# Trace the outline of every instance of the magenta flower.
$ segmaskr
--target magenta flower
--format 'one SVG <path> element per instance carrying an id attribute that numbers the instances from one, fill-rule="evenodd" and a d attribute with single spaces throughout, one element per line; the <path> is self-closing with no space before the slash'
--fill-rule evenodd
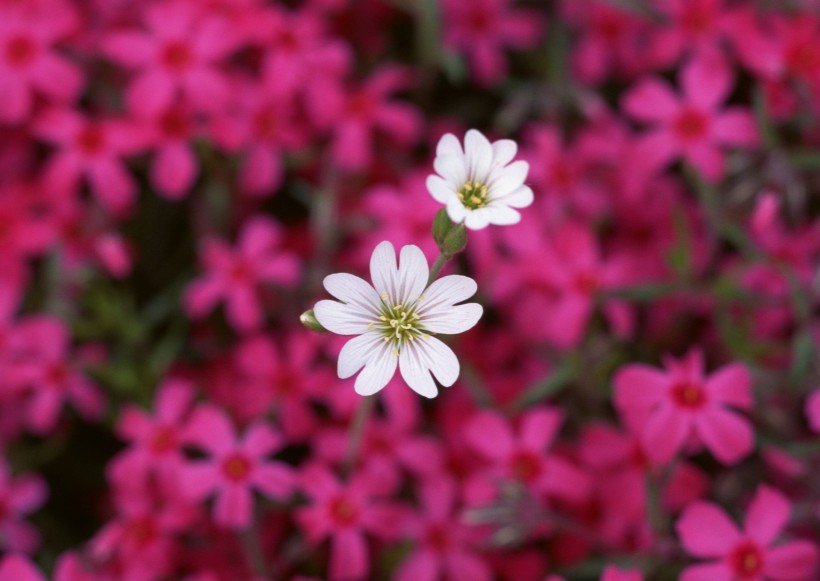
<path id="1" fill-rule="evenodd" d="M 0 558 L 0 581 L 47 581 L 45 577 L 29 559 L 21 555 L 12 553 Z"/>
<path id="2" fill-rule="evenodd" d="M 448 0 L 443 3 L 444 13 L 444 43 L 452 50 L 465 53 L 477 82 L 482 85 L 489 85 L 500 81 L 506 73 L 507 65 L 503 50 L 508 49 L 524 50 L 533 48 L 540 39 L 543 27 L 543 20 L 537 12 L 512 8 L 512 0 Z"/>
<path id="3" fill-rule="evenodd" d="M 691 164 L 708 180 L 717 182 L 724 174 L 724 160 L 723 147 L 755 147 L 758 143 L 757 129 L 751 112 L 740 107 L 732 107 L 722 110 L 722 106 L 732 88 L 733 80 L 729 67 L 719 57 L 700 57 L 691 60 L 682 68 L 679 79 L 683 95 L 678 95 L 667 82 L 658 78 L 648 78 L 641 81 L 626 94 L 622 102 L 623 109 L 634 118 L 652 126 L 649 132 L 643 139 L 641 147 L 642 155 L 649 156 L 660 167 L 681 157 Z"/>
<path id="4" fill-rule="evenodd" d="M 690 504 L 676 523 L 676 529 L 684 549 L 693 556 L 711 560 L 707 563 L 693 565 L 685 569 L 680 577 L 680 581 L 808 581 L 817 577 L 813 574 L 818 557 L 818 549 L 813 543 L 797 540 L 773 546 L 775 541 L 789 520 L 790 503 L 781 493 L 765 485 L 761 485 L 750 503 L 742 530 L 738 528 L 721 507 L 712 503 L 700 501 Z"/>
<path id="5" fill-rule="evenodd" d="M 236 36 L 226 22 L 189 2 L 167 2 L 147 7 L 143 12 L 147 31 L 125 30 L 109 34 L 103 41 L 103 51 L 111 60 L 124 67 L 138 71 L 137 75 L 127 88 L 126 95 L 129 110 L 141 115 L 152 115 L 168 108 L 181 93 L 184 102 L 198 110 L 211 111 L 219 110 L 227 103 L 230 92 L 230 83 L 218 66 L 236 47 Z"/>
<path id="6" fill-rule="evenodd" d="M 392 579 L 396 581 L 436 581 L 440 579 L 468 579 L 472 581 L 489 581 L 494 578 L 492 571 L 473 544 L 476 539 L 476 530 L 471 528 L 460 519 L 456 510 L 456 488 L 452 480 L 440 478 L 423 481 L 420 486 L 420 498 L 422 505 L 422 514 L 412 520 L 408 528 L 411 535 L 417 542 L 414 550 L 397 568 Z"/>
<path id="7" fill-rule="evenodd" d="M 200 250 L 200 258 L 206 270 L 205 274 L 187 287 L 184 298 L 184 306 L 192 317 L 201 317 L 213 309 L 220 300 L 225 302 L 227 319 L 236 331 L 245 332 L 257 329 L 263 322 L 259 293 L 262 283 L 272 283 L 289 286 L 296 282 L 300 270 L 298 261 L 294 254 L 277 249 L 282 238 L 281 228 L 272 220 L 258 215 L 248 220 L 242 227 L 236 249 L 230 248 L 224 241 L 211 237 L 206 238 Z"/>
<path id="8" fill-rule="evenodd" d="M 158 388 L 155 400 L 153 417 L 140 408 L 132 405 L 126 406 L 120 414 L 117 430 L 120 437 L 130 442 L 130 446 L 116 456 L 108 466 L 109 477 L 120 487 L 135 487 L 140 488 L 146 486 L 149 475 L 155 474 L 162 485 L 175 486 L 179 471 L 184 462 L 182 447 L 182 430 L 195 396 L 192 386 L 184 381 L 168 379 Z"/>
<path id="9" fill-rule="evenodd" d="M 465 436 L 470 446 L 489 463 L 490 475 L 519 483 L 538 495 L 544 494 L 572 502 L 583 500 L 591 487 L 587 477 L 579 468 L 560 456 L 548 452 L 555 440 L 563 420 L 563 414 L 555 408 L 544 406 L 528 410 L 522 415 L 519 428 L 515 430 L 499 413 L 486 411 L 477 413 L 466 426 Z"/>
<path id="10" fill-rule="evenodd" d="M 189 461 L 180 471 L 180 489 L 189 498 L 200 501 L 212 495 L 216 495 L 213 516 L 216 523 L 235 529 L 243 529 L 251 524 L 253 516 L 253 500 L 252 491 L 256 490 L 273 499 L 282 500 L 290 496 L 295 484 L 294 477 L 289 467 L 282 463 L 267 458 L 282 447 L 281 437 L 267 424 L 259 422 L 250 425 L 239 439 L 227 415 L 214 406 L 206 404 L 198 407 L 185 427 L 185 440 L 208 454 L 208 459 Z"/>
<path id="11" fill-rule="evenodd" d="M 6 9 L 0 12 L 0 122 L 19 123 L 28 119 L 33 111 L 35 94 L 43 95 L 58 104 L 66 104 L 74 100 L 82 90 L 83 74 L 64 57 L 56 53 L 53 45 L 70 33 L 75 21 L 68 10 L 15 11 Z"/>
<path id="12" fill-rule="evenodd" d="M 37 137 L 55 146 L 57 150 L 46 163 L 44 169 L 46 186 L 61 191 L 75 190 L 81 177 L 86 176 L 92 191 L 106 209 L 117 215 L 125 214 L 131 209 L 137 194 L 137 186 L 122 158 L 135 153 L 144 147 L 144 136 L 138 127 L 127 122 L 113 119 L 91 120 L 71 110 L 49 110 L 36 119 L 33 131 Z"/>
<path id="13" fill-rule="evenodd" d="M 630 364 L 621 368 L 614 376 L 615 404 L 621 414 L 632 421 L 627 423 L 637 426 L 646 453 L 657 463 L 665 463 L 690 442 L 702 443 L 722 464 L 734 464 L 751 452 L 754 444 L 754 436 L 751 424 L 731 408 L 746 410 L 752 408 L 751 387 L 752 378 L 744 365 L 737 363 L 726 365 L 708 376 L 704 376 L 702 352 L 694 348 L 681 360 L 664 358 L 665 372 L 642 364 Z"/>
<path id="14" fill-rule="evenodd" d="M 174 200 L 183 199 L 196 181 L 199 171 L 199 163 L 191 142 L 201 134 L 200 120 L 191 108 L 175 104 L 140 120 L 146 128 L 148 135 L 147 139 L 153 152 L 153 157 L 150 170 L 151 182 L 159 195 L 167 199 Z"/>
<path id="15" fill-rule="evenodd" d="M 37 549 L 40 542 L 40 535 L 37 528 L 24 520 L 25 516 L 41 507 L 44 503 L 48 495 L 48 490 L 45 482 L 38 476 L 26 474 L 12 478 L 10 471 L 4 460 L 0 460 L 0 549 L 8 551 L 30 553 Z"/>
<path id="16" fill-rule="evenodd" d="M 301 487 L 311 501 L 311 505 L 296 511 L 296 519 L 311 544 L 316 544 L 330 536 L 330 551 L 328 577 L 329 581 L 351 581 L 365 579 L 369 575 L 370 563 L 365 532 L 384 540 L 396 538 L 401 534 L 405 520 L 405 512 L 401 507 L 381 500 L 378 486 L 368 474 L 359 472 L 353 475 L 345 485 L 339 482 L 330 470 L 321 465 L 313 464 L 302 472 Z"/>

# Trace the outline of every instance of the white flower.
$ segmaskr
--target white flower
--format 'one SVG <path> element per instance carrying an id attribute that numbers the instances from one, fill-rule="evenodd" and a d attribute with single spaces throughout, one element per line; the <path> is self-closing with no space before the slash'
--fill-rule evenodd
<path id="1" fill-rule="evenodd" d="M 492 143 L 479 131 L 472 129 L 466 133 L 463 150 L 457 138 L 451 134 L 443 135 L 437 146 L 434 167 L 438 175 L 429 176 L 426 183 L 429 191 L 435 200 L 446 205 L 447 214 L 454 223 L 464 223 L 466 227 L 475 230 L 485 228 L 488 224 L 505 225 L 517 223 L 520 219 L 520 213 L 515 209 L 529 206 L 533 200 L 533 191 L 524 184 L 529 168 L 527 162 L 521 160 L 510 163 L 516 154 L 517 146 L 513 140 L 500 140 Z"/>
<path id="2" fill-rule="evenodd" d="M 339 355 L 337 371 L 340 378 L 349 378 L 364 367 L 355 382 L 355 391 L 362 395 L 370 395 L 382 389 L 394 375 L 397 365 L 407 384 L 419 394 L 431 398 L 437 396 L 437 389 L 430 373 L 443 385 L 449 387 L 456 381 L 460 369 L 458 360 L 452 350 L 432 334 L 453 334 L 465 331 L 474 326 L 484 311 L 478 303 L 456 304 L 472 296 L 477 290 L 477 284 L 469 277 L 457 275 L 444 276 L 426 287 L 430 269 L 425 256 L 416 245 L 402 247 L 398 269 L 395 251 L 391 242 L 384 241 L 373 250 L 370 265 L 373 286 L 357 276 L 345 273 L 331 274 L 324 279 L 324 288 L 341 302 L 326 300 L 319 301 L 314 308 L 315 317 L 325 329 L 343 335 L 358 335 L 343 346 Z"/>

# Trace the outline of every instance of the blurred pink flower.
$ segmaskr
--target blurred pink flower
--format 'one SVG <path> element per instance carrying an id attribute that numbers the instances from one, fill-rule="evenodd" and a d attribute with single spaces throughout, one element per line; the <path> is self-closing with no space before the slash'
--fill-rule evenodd
<path id="1" fill-rule="evenodd" d="M 733 76 L 731 69 L 721 57 L 711 55 L 694 57 L 682 68 L 679 77 L 683 93 L 680 97 L 667 82 L 659 78 L 645 78 L 626 93 L 622 101 L 624 111 L 639 121 L 649 124 L 651 128 L 642 140 L 640 152 L 660 168 L 680 157 L 691 163 L 708 181 L 717 181 L 724 176 L 724 160 L 723 147 L 736 147 L 751 148 L 758 145 L 757 127 L 751 112 L 741 107 L 731 107 L 721 110 L 732 88 Z"/>
<path id="2" fill-rule="evenodd" d="M 507 63 L 503 51 L 507 49 L 525 50 L 534 48 L 541 38 L 545 22 L 538 12 L 513 7 L 513 0 L 447 0 L 443 2 L 444 16 L 443 28 L 445 45 L 451 50 L 465 54 L 478 84 L 486 86 L 502 81 L 507 71 Z"/>
<path id="3" fill-rule="evenodd" d="M 193 148 L 194 139 L 202 136 L 201 120 L 189 106 L 174 104 L 138 118 L 147 134 L 148 147 L 154 151 L 150 171 L 151 182 L 159 195 L 170 200 L 179 200 L 186 196 L 194 184 L 199 174 L 199 160 Z"/>
<path id="4" fill-rule="evenodd" d="M 249 219 L 243 226 L 240 232 L 236 249 L 230 248 L 226 242 L 213 237 L 206 237 L 200 248 L 200 258 L 206 272 L 186 288 L 184 298 L 185 309 L 193 317 L 202 317 L 213 309 L 220 300 L 225 302 L 227 319 L 235 331 L 246 332 L 258 329 L 263 323 L 264 315 L 261 309 L 259 293 L 263 283 L 273 283 L 288 287 L 296 283 L 300 270 L 299 261 L 294 254 L 278 249 L 283 236 L 280 226 L 271 219 L 261 216 L 256 216 Z"/>
<path id="5" fill-rule="evenodd" d="M 234 529 L 245 529 L 251 525 L 253 518 L 253 500 L 252 491 L 256 490 L 273 499 L 284 500 L 290 496 L 296 482 L 290 467 L 281 462 L 268 459 L 270 455 L 281 449 L 283 443 L 278 433 L 265 423 L 257 422 L 247 427 L 243 436 L 238 437 L 227 415 L 216 407 L 205 403 L 195 409 L 184 430 L 184 440 L 208 454 L 208 458 L 203 460 L 191 460 L 179 470 L 179 488 L 184 495 L 193 500 L 203 500 L 215 493 L 216 497 L 213 512 L 215 523 Z"/>
<path id="6" fill-rule="evenodd" d="M 387 501 L 378 489 L 374 490 L 376 484 L 368 474 L 361 472 L 354 473 L 345 484 L 340 483 L 330 470 L 320 464 L 312 464 L 301 472 L 301 488 L 308 497 L 310 504 L 296 511 L 296 520 L 310 544 L 315 545 L 330 536 L 330 552 L 327 578 L 331 581 L 359 581 L 368 578 L 370 570 L 370 558 L 365 534 L 371 534 L 382 540 L 398 539 L 404 529 L 407 513 L 400 505 Z"/>
<path id="7" fill-rule="evenodd" d="M 817 433 L 820 433 L 820 389 L 817 389 L 810 394 L 805 403 L 805 413 L 811 430 Z"/>
<path id="8" fill-rule="evenodd" d="M 10 552 L 30 553 L 36 550 L 40 543 L 40 535 L 38 529 L 33 525 L 23 520 L 25 516 L 39 509 L 46 501 L 48 494 L 48 489 L 44 480 L 34 474 L 25 474 L 12 477 L 11 470 L 4 460 L 0 460 L 0 549 Z"/>
<path id="9" fill-rule="evenodd" d="M 646 452 L 655 462 L 666 463 L 691 441 L 701 443 L 724 465 L 735 464 L 752 451 L 754 444 L 754 432 L 749 422 L 732 409 L 750 410 L 753 404 L 751 391 L 752 379 L 744 364 L 734 363 L 722 367 L 708 376 L 704 375 L 703 355 L 699 349 L 693 349 L 680 361 L 667 356 L 664 360 L 665 372 L 643 364 L 629 364 L 620 368 L 613 378 L 615 407 L 638 432 Z"/>
<path id="10" fill-rule="evenodd" d="M 708 563 L 692 565 L 686 568 L 680 577 L 680 581 L 733 581 L 737 579 L 761 581 L 808 581 L 815 578 L 818 549 L 814 544 L 807 541 L 793 541 L 774 546 L 775 540 L 787 524 L 791 505 L 781 493 L 765 485 L 760 485 L 748 508 L 743 529 L 739 530 L 722 508 L 713 503 L 698 501 L 688 506 L 676 524 L 677 533 L 685 550 L 695 557 L 711 559 Z"/>
<path id="11" fill-rule="evenodd" d="M 213 112 L 220 109 L 227 103 L 230 93 L 229 81 L 219 64 L 236 49 L 236 35 L 226 21 L 198 9 L 194 2 L 174 2 L 168 1 L 147 6 L 142 12 L 147 30 L 123 30 L 109 33 L 102 41 L 103 51 L 111 60 L 124 67 L 136 70 L 137 74 L 127 88 L 126 95 L 129 110 L 141 115 L 153 115 L 169 107 L 181 95 L 183 102 L 198 110 Z"/>

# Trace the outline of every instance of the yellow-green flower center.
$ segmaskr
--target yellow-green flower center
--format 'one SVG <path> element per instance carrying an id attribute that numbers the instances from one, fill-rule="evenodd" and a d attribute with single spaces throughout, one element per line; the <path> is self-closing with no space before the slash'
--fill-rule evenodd
<path id="1" fill-rule="evenodd" d="M 391 305 L 384 299 L 381 308 L 381 313 L 377 322 L 371 323 L 371 327 L 375 327 L 382 333 L 385 342 L 391 343 L 394 348 L 394 354 L 398 355 L 402 346 L 421 337 L 427 336 L 421 323 L 420 318 L 416 311 L 416 303 L 405 305 Z"/>
<path id="2" fill-rule="evenodd" d="M 465 207 L 473 210 L 485 207 L 489 202 L 489 189 L 487 185 L 480 182 L 467 181 L 457 192 L 458 197 Z"/>

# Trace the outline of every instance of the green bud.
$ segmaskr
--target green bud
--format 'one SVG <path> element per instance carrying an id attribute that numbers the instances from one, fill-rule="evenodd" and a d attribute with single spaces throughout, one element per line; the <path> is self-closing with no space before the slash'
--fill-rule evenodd
<path id="1" fill-rule="evenodd" d="M 442 254 L 449 258 L 465 249 L 467 242 L 467 235 L 466 230 L 463 224 L 456 224 L 451 221 L 446 212 L 446 209 L 442 208 L 436 215 L 433 222 L 432 230 L 432 234 Z"/>
<path id="2" fill-rule="evenodd" d="M 327 331 L 318 321 L 315 316 L 313 309 L 311 309 L 306 311 L 300 315 L 300 322 L 308 329 L 319 332 L 325 332 Z"/>

